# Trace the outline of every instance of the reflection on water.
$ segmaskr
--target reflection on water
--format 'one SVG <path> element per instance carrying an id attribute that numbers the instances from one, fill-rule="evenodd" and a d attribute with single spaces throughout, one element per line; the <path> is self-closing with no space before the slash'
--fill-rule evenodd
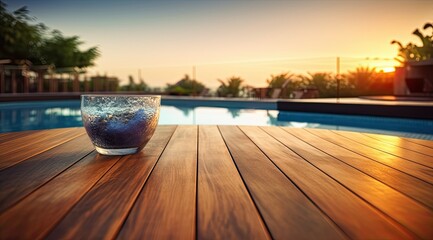
<path id="1" fill-rule="evenodd" d="M 176 106 L 172 106 L 175 108 L 179 110 L 183 113 L 184 116 L 188 118 L 191 113 L 194 109 L 193 107 Z"/>
<path id="2" fill-rule="evenodd" d="M 233 118 L 236 118 L 240 116 L 240 114 L 241 114 L 239 109 L 227 109 L 229 113 L 230 113 Z"/>
<path id="3" fill-rule="evenodd" d="M 162 106 L 159 124 L 189 124 L 212 125 L 255 125 L 264 126 L 268 125 L 277 126 L 319 128 L 378 133 L 426 139 L 433 139 L 433 121 L 386 118 L 363 116 L 354 116 L 327 114 L 301 113 L 291 112 L 281 112 L 274 110 L 239 109 L 233 108 L 203 107 L 175 106 Z M 50 102 L 7 103 L 0 104 L 0 132 L 5 132 L 82 126 L 81 118 L 80 105 L 80 101 L 60 101 Z"/>
<path id="4" fill-rule="evenodd" d="M 1 125 L 0 132 L 6 132 L 27 130 L 59 128 L 70 127 L 82 126 L 81 121 L 81 113 L 79 108 L 62 108 L 58 107 L 54 108 L 46 107 L 36 108 L 38 107 L 33 107 L 30 109 L 25 109 L 21 108 L 15 109 L 0 109 L 0 115 Z"/>
<path id="5" fill-rule="evenodd" d="M 278 113 L 278 120 L 286 122 L 298 122 L 309 123 L 305 127 L 324 128 L 326 129 L 341 130 L 362 132 L 377 133 L 391 135 L 402 136 L 416 138 L 433 140 L 433 121 L 429 120 L 402 119 L 400 118 L 389 118 L 369 116 L 358 116 L 348 115 L 326 114 L 306 113 L 292 112 L 285 112 L 283 111 Z"/>
<path id="6" fill-rule="evenodd" d="M 290 124 L 286 122 L 278 121 L 276 116 L 277 116 L 278 111 L 272 110 L 262 110 L 240 109 L 234 109 L 210 107 L 199 107 L 189 108 L 189 112 L 184 109 L 186 108 L 170 106 L 163 106 L 161 109 L 161 113 L 160 124 L 189 124 L 212 125 L 258 125 L 262 126 L 271 125 L 289 126 Z"/>

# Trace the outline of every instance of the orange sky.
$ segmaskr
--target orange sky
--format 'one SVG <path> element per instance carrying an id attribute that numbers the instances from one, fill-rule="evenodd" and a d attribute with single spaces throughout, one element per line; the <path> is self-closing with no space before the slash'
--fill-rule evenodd
<path id="1" fill-rule="evenodd" d="M 366 61 L 365 57 L 394 58 L 398 47 L 389 43 L 395 39 L 405 43 L 409 41 L 418 42 L 417 38 L 410 34 L 416 28 L 421 28 L 427 22 L 433 22 L 433 1 L 367 0 L 363 1 L 349 0 L 321 1 L 317 0 L 245 1 L 240 0 L 228 1 L 108 1 L 87 3 L 87 1 L 70 1 L 60 4 L 58 2 L 21 0 L 13 3 L 8 3 L 11 9 L 26 4 L 34 16 L 51 28 L 59 29 L 66 35 L 78 35 L 86 42 L 86 46 L 99 46 L 103 56 L 97 60 L 97 66 L 88 70 L 92 74 L 97 73 L 117 76 L 126 83 L 128 75 L 133 75 L 137 80 L 139 71 L 143 79 L 150 85 L 154 87 L 176 82 L 185 74 L 192 74 L 192 66 L 196 65 L 197 80 L 204 82 L 208 87 L 218 87 L 217 79 L 224 79 L 234 75 L 243 77 L 249 85 L 266 86 L 265 80 L 272 74 L 277 74 L 288 71 L 298 73 L 322 71 L 335 72 L 335 57 L 340 56 L 343 71 L 367 64 L 388 67 L 394 65 L 393 61 Z"/>

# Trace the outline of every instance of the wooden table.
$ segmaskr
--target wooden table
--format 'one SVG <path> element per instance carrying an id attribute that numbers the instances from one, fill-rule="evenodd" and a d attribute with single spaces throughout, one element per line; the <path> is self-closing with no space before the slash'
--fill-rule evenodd
<path id="1" fill-rule="evenodd" d="M 243 126 L 160 126 L 152 139 L 141 153 L 127 156 L 103 156 L 96 153 L 82 128 L 72 128 L 0 134 L 0 239 L 36 239 L 40 238 L 97 239 L 105 238 L 134 239 L 227 239 L 319 239 L 361 238 L 366 239 L 433 238 L 433 141 L 428 141 L 378 135 L 325 130 Z"/>

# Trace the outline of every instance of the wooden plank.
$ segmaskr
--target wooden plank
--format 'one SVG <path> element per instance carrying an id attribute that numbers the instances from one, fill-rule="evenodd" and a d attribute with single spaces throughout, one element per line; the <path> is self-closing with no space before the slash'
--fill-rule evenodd
<path id="1" fill-rule="evenodd" d="M 195 238 L 196 229 L 195 225 L 196 221 L 196 184 L 197 162 L 197 126 L 179 126 L 164 151 L 132 209 L 118 237 L 120 239 L 191 239 Z"/>
<path id="2" fill-rule="evenodd" d="M 268 134 L 257 127 L 250 127 L 242 126 L 241 129 L 291 180 L 323 211 L 352 239 L 385 239 L 414 238 L 415 236 L 403 230 L 401 226 L 376 209 L 372 207 L 350 191 L 306 161 L 274 138 L 284 138 L 287 134 L 284 130 L 277 128 L 268 129 Z"/>
<path id="3" fill-rule="evenodd" d="M 41 138 L 66 132 L 71 130 L 73 128 L 63 128 L 61 129 L 42 130 L 40 131 L 30 131 L 10 133 L 10 135 L 15 135 L 18 137 L 10 137 L 13 138 L 8 141 L 4 141 L 0 142 L 0 148 L 3 149 L 8 149 L 2 147 L 7 146 L 14 145 L 18 147 L 25 144 L 29 142 L 34 142 L 38 140 Z M 8 135 L 8 132 L 3 135 Z"/>
<path id="4" fill-rule="evenodd" d="M 398 157 L 404 159 L 432 168 L 433 168 L 433 157 L 416 152 L 409 149 L 405 149 L 379 140 L 371 138 L 363 134 L 355 132 L 341 131 L 331 131 L 334 133 L 340 135 L 358 143 L 362 144 L 393 155 Z"/>
<path id="5" fill-rule="evenodd" d="M 69 167 L 91 152 L 94 148 L 90 141 L 86 135 L 82 135 L 68 142 L 33 157 L 29 159 L 4 170 L 0 172 L 0 181 L 2 185 L 0 193 L 0 212 L 2 212 L 9 207 L 20 200 L 24 197 L 38 188 Z"/>
<path id="6" fill-rule="evenodd" d="M 176 127 L 174 126 L 160 126 L 157 130 L 151 140 L 141 152 L 133 155 L 129 155 L 124 157 L 105 174 L 98 182 L 72 209 L 53 230 L 47 237 L 49 239 L 113 239 L 120 229 L 133 204 L 165 147 Z"/>
<path id="7" fill-rule="evenodd" d="M 73 139 L 77 137 L 85 134 L 84 129 L 82 128 L 69 128 L 67 129 L 57 130 L 53 130 L 35 133 L 28 136 L 10 141 L 5 145 L 0 146 L 0 171 L 5 169 L 36 155 L 60 145 Z"/>
<path id="8" fill-rule="evenodd" d="M 425 140 L 421 139 L 409 138 L 403 138 L 406 140 L 411 142 L 416 143 L 420 145 L 426 146 L 433 149 L 433 140 Z"/>
<path id="9" fill-rule="evenodd" d="M 16 139 L 38 133 L 43 132 L 50 131 L 48 130 L 31 130 L 27 131 L 11 132 L 9 132 L 0 134 L 0 146 L 2 146 L 8 144 L 8 142 Z M 55 131 L 62 131 L 59 129 L 52 129 Z"/>
<path id="10" fill-rule="evenodd" d="M 343 137 L 328 130 L 312 129 L 308 129 L 307 131 L 337 145 L 366 157 L 371 160 L 385 165 L 396 169 L 411 175 L 427 182 L 433 185 L 433 169 L 410 161 L 408 161 L 390 154 L 388 154 L 376 149 L 368 147 L 364 145 L 348 139 Z"/>
<path id="11" fill-rule="evenodd" d="M 407 149 L 413 150 L 426 155 L 433 156 L 433 141 L 424 140 L 412 139 L 404 138 L 393 136 L 375 134 L 371 134 L 363 133 L 365 135 L 371 138 L 379 140 L 386 143 L 401 147 Z"/>
<path id="12" fill-rule="evenodd" d="M 294 239 L 315 239 L 319 236 L 325 239 L 335 239 L 346 238 L 342 231 L 309 200 L 257 147 L 238 127 L 230 126 L 218 126 L 233 158 L 249 191 L 259 210 L 273 238 L 278 239 L 284 239 L 289 236 Z"/>
<path id="13" fill-rule="evenodd" d="M 283 128 L 289 133 L 283 138 L 278 138 L 278 140 L 315 166 L 375 207 L 397 221 L 418 236 L 427 239 L 433 236 L 433 228 L 430 227 L 433 223 L 433 214 L 432 210 L 420 204 L 414 200 L 353 167 L 347 164 L 358 165 L 357 156 L 353 152 L 347 153 L 345 149 L 324 140 L 302 129 Z M 387 169 L 380 169 L 381 164 L 368 165 L 369 170 L 362 168 L 362 171 L 369 171 L 379 176 L 387 173 Z M 400 189 L 399 185 L 405 183 L 397 177 L 392 178 L 397 184 L 396 189 Z M 392 176 L 400 171 L 393 170 L 387 176 Z M 426 193 L 431 199 L 433 192 L 430 187 L 430 191 Z M 360 158 L 362 162 L 373 162 Z M 337 159 L 348 162 L 348 164 L 342 162 Z"/>
<path id="14" fill-rule="evenodd" d="M 391 144 L 399 144 L 404 143 L 402 144 L 411 143 L 415 143 L 415 145 L 422 145 L 431 148 L 433 148 L 433 140 L 421 139 L 415 138 L 411 138 L 399 136 L 382 134 L 370 133 L 366 133 L 364 132 L 363 134 L 372 138 L 385 141 Z"/>
<path id="15" fill-rule="evenodd" d="M 0 146 L 7 143 L 9 141 L 16 139 L 33 134 L 34 134 L 38 132 L 38 130 L 32 130 L 30 131 L 12 132 L 5 133 L 1 133 L 0 136 Z M 39 130 L 42 131 L 44 130 Z"/>
<path id="16" fill-rule="evenodd" d="M 44 237 L 96 182 L 118 161 L 120 157 L 108 156 L 104 156 L 93 152 L 64 172 L 25 198 L 17 204 L 0 215 L 0 230 L 2 239 L 40 239 Z"/>
<path id="17" fill-rule="evenodd" d="M 380 181 L 397 190 L 418 201 L 433 210 L 433 200 L 432 196 L 433 186 L 426 182 L 413 177 L 405 173 L 376 162 L 339 146 L 333 143 L 326 141 L 321 138 L 302 129 L 290 129 L 290 133 L 295 134 L 303 139 L 310 141 L 319 149 L 354 167 Z"/>
<path id="18" fill-rule="evenodd" d="M 268 232 L 240 176 L 224 142 L 216 126 L 199 126 L 198 171 L 197 234 L 199 239 L 265 239 L 270 237 Z"/>

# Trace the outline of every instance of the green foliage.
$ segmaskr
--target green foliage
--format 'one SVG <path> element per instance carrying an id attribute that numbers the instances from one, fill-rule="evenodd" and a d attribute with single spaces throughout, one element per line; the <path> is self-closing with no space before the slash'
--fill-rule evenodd
<path id="1" fill-rule="evenodd" d="M 348 71 L 348 73 L 342 76 L 343 80 L 343 83 L 340 88 L 341 90 L 342 96 L 346 95 L 353 96 L 378 95 L 383 95 L 392 94 L 393 88 L 394 73 L 389 73 L 377 72 L 375 68 L 364 67 L 360 66 L 354 71 Z M 346 83 L 346 85 L 343 84 Z"/>
<path id="2" fill-rule="evenodd" d="M 15 60 L 18 59 L 27 59 L 31 61 L 39 61 L 39 48 L 43 42 L 42 36 L 46 28 L 43 24 L 30 24 L 35 20 L 28 15 L 29 11 L 26 7 L 22 7 L 13 12 L 8 12 L 6 8 L 6 4 L 0 1 L 0 58 L 6 58 Z"/>
<path id="3" fill-rule="evenodd" d="M 409 61 L 419 61 L 431 59 L 433 58 L 433 32 L 432 30 L 432 35 L 422 34 L 418 28 L 412 34 L 416 35 L 422 41 L 422 46 L 419 46 L 413 43 L 409 43 L 405 46 L 402 45 L 401 42 L 394 40 L 390 43 L 399 45 L 399 53 L 396 60 L 402 63 Z M 430 28 L 433 30 L 433 25 L 432 23 L 426 23 L 424 26 L 424 30 Z"/>
<path id="4" fill-rule="evenodd" d="M 350 86 L 351 86 L 355 89 L 355 94 L 362 95 L 367 95 L 372 83 L 377 80 L 376 70 L 375 68 L 363 67 L 362 66 L 357 68 L 356 69 L 355 71 L 348 71 L 348 74 L 343 76 L 347 79 L 347 80 Z"/>
<path id="5" fill-rule="evenodd" d="M 294 76 L 294 74 L 293 74 L 286 72 L 288 73 L 284 73 L 277 75 L 271 75 L 271 79 L 266 80 L 267 83 L 269 88 L 284 88 L 288 83 Z"/>
<path id="6" fill-rule="evenodd" d="M 339 97 L 353 97 L 369 95 L 388 95 L 393 93 L 393 87 L 394 73 L 377 72 L 375 68 L 365 67 L 360 66 L 354 71 L 348 71 L 348 73 L 342 75 L 339 81 Z M 330 73 L 319 72 L 317 73 L 308 73 L 308 75 L 299 75 L 297 80 L 298 84 L 296 89 L 309 88 L 317 89 L 320 97 L 326 98 L 331 97 L 337 97 L 337 78 Z"/>
<path id="7" fill-rule="evenodd" d="M 121 91 L 133 91 L 148 92 L 151 90 L 149 86 L 142 80 L 141 78 L 138 84 L 136 84 L 132 76 L 130 74 L 129 79 L 129 84 L 127 85 L 120 86 L 119 89 Z"/>
<path id="8" fill-rule="evenodd" d="M 175 84 L 171 85 L 172 84 L 167 84 L 166 92 L 170 95 L 195 96 L 196 96 L 202 93 L 206 88 L 203 84 L 195 80 L 191 79 L 190 79 L 189 75 L 186 74 L 183 79 L 182 79 Z"/>
<path id="9" fill-rule="evenodd" d="M 289 98 L 292 92 L 302 87 L 302 82 L 297 80 L 294 74 L 288 72 L 286 73 L 282 73 L 278 75 L 271 75 L 270 79 L 266 80 L 268 86 L 271 90 L 269 94 L 270 97 L 277 89 L 281 90 L 280 96 L 278 97 L 283 98 Z"/>
<path id="10" fill-rule="evenodd" d="M 41 47 L 41 54 L 42 62 L 46 64 L 54 64 L 57 68 L 72 67 L 84 68 L 94 65 L 94 60 L 100 55 L 98 49 L 95 47 L 89 49 L 85 51 L 80 51 L 79 46 L 84 43 L 79 40 L 79 36 L 66 37 L 62 35 L 60 31 L 54 30 L 50 38 L 46 39 Z"/>
<path id="11" fill-rule="evenodd" d="M 341 97 L 356 97 L 360 96 L 357 92 L 353 85 L 350 84 L 348 78 L 347 80 L 346 75 L 342 75 L 342 76 L 339 81 L 339 92 L 338 96 Z M 327 92 L 331 93 L 327 96 L 330 97 L 337 97 L 337 79 L 334 80 L 331 89 Z M 319 93 L 320 95 L 320 90 Z"/>
<path id="12" fill-rule="evenodd" d="M 233 76 L 233 77 L 228 78 L 225 83 L 223 80 L 218 79 L 218 81 L 222 84 L 218 87 L 217 91 L 217 95 L 220 97 L 240 97 L 240 96 L 243 91 L 243 84 L 244 80 L 239 77 L 237 77 Z"/>
<path id="13" fill-rule="evenodd" d="M 0 1 L 0 58 L 16 60 L 29 60 L 34 64 L 54 64 L 57 68 L 72 67 L 84 68 L 94 65 L 94 60 L 100 55 L 98 50 L 95 46 L 84 51 L 79 50 L 79 46 L 83 43 L 78 36 L 66 37 L 57 30 L 52 31 L 51 34 L 46 34 L 47 27 L 42 23 L 32 24 L 34 18 L 30 17 L 28 9 L 24 6 L 13 12 L 8 12 L 6 8 L 6 4 Z"/>
<path id="14" fill-rule="evenodd" d="M 323 72 L 319 72 L 317 73 L 308 73 L 308 75 L 300 75 L 299 78 L 301 79 L 302 85 L 306 88 L 313 88 L 318 90 L 319 92 L 319 96 L 322 97 L 331 97 L 335 95 L 336 91 L 336 80 L 332 78 L 331 74 L 329 73 Z"/>

